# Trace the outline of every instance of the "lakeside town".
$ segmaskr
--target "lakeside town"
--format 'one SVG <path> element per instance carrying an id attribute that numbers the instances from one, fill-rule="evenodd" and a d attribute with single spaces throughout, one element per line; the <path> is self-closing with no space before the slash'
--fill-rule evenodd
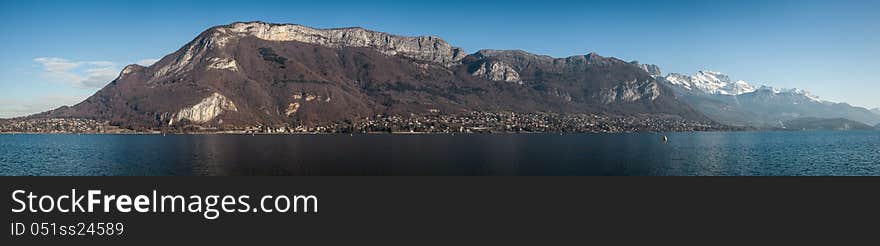
<path id="1" fill-rule="evenodd" d="M 134 131 L 110 125 L 108 122 L 104 122 L 87 119 L 63 118 L 49 118 L 47 119 L 14 119 L 0 120 L 0 133 L 133 133 Z"/>
<path id="2" fill-rule="evenodd" d="M 43 119 L 12 119 L 0 121 L 0 133 L 132 133 L 197 133 L 240 134 L 298 134 L 321 133 L 357 134 L 378 133 L 563 133 L 608 133 L 631 132 L 657 132 L 714 131 L 737 130 L 729 127 L 709 122 L 690 121 L 675 117 L 659 117 L 654 115 L 620 116 L 589 114 L 560 114 L 497 112 L 473 112 L 468 114 L 454 115 L 431 114 L 402 116 L 398 115 L 379 115 L 310 126 L 302 125 L 260 125 L 241 127 L 228 126 L 188 125 L 137 131 L 110 125 L 110 122 L 87 119 L 53 118 Z"/>

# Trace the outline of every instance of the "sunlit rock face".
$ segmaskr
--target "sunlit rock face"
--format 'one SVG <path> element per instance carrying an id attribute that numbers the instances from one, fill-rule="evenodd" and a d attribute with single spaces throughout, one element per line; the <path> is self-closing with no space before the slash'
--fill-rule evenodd
<path id="1" fill-rule="evenodd" d="M 645 80 L 641 81 L 634 80 L 623 82 L 613 88 L 602 91 L 599 96 L 602 102 L 606 103 L 606 104 L 618 102 L 633 102 L 642 99 L 654 100 L 661 95 L 657 82 Z"/>
<path id="2" fill-rule="evenodd" d="M 494 81 L 517 82 L 521 82 L 520 77 L 516 70 L 512 67 L 502 62 L 496 61 L 486 61 L 479 65 L 477 69 L 471 74 L 474 76 L 483 77 L 490 80 Z"/>
<path id="3" fill-rule="evenodd" d="M 653 77 L 659 77 L 663 76 L 662 72 L 659 66 L 652 64 L 642 64 L 637 61 L 633 61 L 629 63 L 637 66 L 646 72 Z"/>
<path id="4" fill-rule="evenodd" d="M 209 61 L 208 68 L 215 69 L 223 70 L 238 71 L 238 68 L 235 60 L 234 59 L 222 58 L 215 58 L 217 57 L 209 59 Z"/>
<path id="5" fill-rule="evenodd" d="M 124 76 L 128 75 L 137 71 L 141 71 L 145 68 L 144 67 L 136 64 L 132 64 L 124 67 L 119 76 L 120 78 Z"/>
<path id="6" fill-rule="evenodd" d="M 260 22 L 249 22 L 245 23 L 235 23 L 225 27 L 217 28 L 218 32 L 236 37 L 251 36 L 270 41 L 294 41 L 319 45 L 336 48 L 341 47 L 359 47 L 372 48 L 387 55 L 398 55 L 421 61 L 452 65 L 458 62 L 467 55 L 462 49 L 452 46 L 438 37 L 430 36 L 409 37 L 393 35 L 386 33 L 368 30 L 361 28 L 347 28 L 319 29 L 293 24 L 271 24 Z M 217 43 L 224 44 L 229 37 L 218 34 Z"/>
<path id="7" fill-rule="evenodd" d="M 285 112 L 285 115 L 289 117 L 290 116 L 296 113 L 299 109 L 301 105 L 297 102 L 295 102 L 289 104 Z"/>
<path id="8" fill-rule="evenodd" d="M 216 92 L 191 107 L 182 109 L 178 112 L 177 112 L 168 125 L 185 120 L 195 123 L 205 123 L 210 121 L 225 112 L 230 111 L 237 112 L 238 110 L 233 102 L 229 100 L 224 96 Z"/>
<path id="9" fill-rule="evenodd" d="M 351 47 L 368 48 L 389 56 L 400 56 L 420 62 L 435 63 L 448 67 L 459 64 L 467 54 L 460 48 L 452 46 L 440 38 L 432 36 L 423 36 L 413 37 L 401 36 L 354 27 L 348 28 L 319 29 L 293 24 L 272 24 L 260 22 L 239 22 L 228 25 L 215 27 L 210 29 L 185 46 L 178 56 L 172 58 L 171 62 L 164 63 L 155 70 L 152 77 L 154 82 L 164 79 L 170 76 L 188 72 L 204 61 L 208 61 L 208 68 L 238 71 L 236 61 L 222 49 L 231 41 L 246 37 L 252 37 L 269 41 L 293 41 L 319 45 L 331 48 Z M 207 54 L 212 50 L 226 57 L 212 57 Z"/>

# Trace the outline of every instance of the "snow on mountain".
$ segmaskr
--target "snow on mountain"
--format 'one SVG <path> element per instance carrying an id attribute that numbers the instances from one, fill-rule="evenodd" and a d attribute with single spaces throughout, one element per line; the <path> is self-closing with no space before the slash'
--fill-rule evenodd
<path id="1" fill-rule="evenodd" d="M 671 87 L 678 98 L 712 119 L 721 123 L 738 126 L 781 127 L 783 121 L 806 117 L 827 118 L 843 118 L 872 125 L 880 123 L 880 113 L 845 103 L 838 103 L 825 101 L 805 90 L 794 88 L 786 89 L 767 86 L 756 87 L 744 81 L 732 81 L 728 75 L 719 72 L 709 71 L 700 71 L 692 75 L 687 75 L 671 73 L 664 77 L 660 76 L 654 77 Z M 641 68 L 647 70 L 650 66 L 642 65 Z"/>
<path id="2" fill-rule="evenodd" d="M 764 85 L 755 91 L 762 90 L 769 91 L 776 95 L 784 95 L 801 96 L 811 101 L 816 102 L 824 102 L 818 97 L 805 90 L 796 88 L 783 88 L 779 89 L 769 86 Z"/>
<path id="3" fill-rule="evenodd" d="M 675 85 L 679 85 L 689 90 L 698 90 L 710 94 L 737 95 L 755 91 L 755 87 L 744 81 L 739 81 L 731 82 L 731 81 L 728 75 L 719 72 L 711 71 L 700 71 L 692 75 L 686 75 L 675 73 L 670 74 L 665 78 L 668 82 Z"/>
<path id="4" fill-rule="evenodd" d="M 769 86 L 763 85 L 757 88 L 746 81 L 740 80 L 732 82 L 729 76 L 723 73 L 712 71 L 707 71 L 703 70 L 691 75 L 685 75 L 676 73 L 672 73 L 666 76 L 665 80 L 671 84 L 680 86 L 688 90 L 697 90 L 708 94 L 725 95 L 740 95 L 753 92 L 760 90 L 766 90 L 772 92 L 773 94 L 796 95 L 802 96 L 811 101 L 822 102 L 820 98 L 803 89 L 791 88 L 776 88 Z"/>

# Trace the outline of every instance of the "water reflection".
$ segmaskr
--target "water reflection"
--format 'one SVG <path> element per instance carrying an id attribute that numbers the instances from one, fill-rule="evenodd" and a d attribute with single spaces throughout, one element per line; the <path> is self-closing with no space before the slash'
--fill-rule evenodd
<path id="1" fill-rule="evenodd" d="M 663 143 L 662 135 L 648 133 L 626 134 L 565 134 L 475 135 L 267 135 L 263 136 L 231 135 L 0 135 L 0 174 L 7 175 L 876 175 L 880 174 L 880 132 L 720 132 L 716 133 L 668 133 L 669 143 Z"/>

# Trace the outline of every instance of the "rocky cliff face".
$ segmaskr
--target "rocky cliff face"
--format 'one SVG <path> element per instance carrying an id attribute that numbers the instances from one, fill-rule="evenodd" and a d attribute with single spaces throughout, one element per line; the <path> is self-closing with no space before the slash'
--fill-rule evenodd
<path id="1" fill-rule="evenodd" d="M 461 49 L 450 45 L 440 38 L 431 36 L 409 37 L 400 36 L 358 28 L 318 29 L 292 24 L 271 24 L 259 22 L 250 22 L 246 23 L 236 23 L 226 26 L 215 28 L 212 36 L 217 39 L 217 43 L 222 46 L 231 38 L 238 38 L 250 36 L 269 41 L 293 41 L 314 44 L 332 48 L 347 47 L 362 47 L 371 49 L 387 55 L 398 55 L 420 61 L 449 65 L 455 64 L 466 56 L 465 52 Z"/>
<path id="2" fill-rule="evenodd" d="M 570 100 L 601 104 L 628 103 L 642 100 L 653 101 L 661 97 L 663 93 L 659 84 L 638 65 L 630 63 L 614 58 L 603 57 L 595 53 L 579 56 L 573 56 L 565 58 L 555 58 L 547 56 L 537 55 L 517 50 L 480 50 L 474 56 L 484 64 L 503 64 L 503 71 L 515 72 L 518 78 L 531 84 L 538 84 L 552 95 L 559 95 L 561 90 L 563 95 Z M 580 91 L 574 87 L 584 87 L 590 89 L 586 91 Z M 478 71 L 482 71 L 483 66 L 480 66 Z M 571 82 L 577 83 L 573 88 Z"/>
<path id="3" fill-rule="evenodd" d="M 490 80 L 495 81 L 515 82 L 520 83 L 521 81 L 518 72 L 510 66 L 505 63 L 498 61 L 481 61 L 477 66 L 476 70 L 471 73 L 474 76 L 482 77 Z"/>
<path id="4" fill-rule="evenodd" d="M 605 90 L 599 93 L 602 102 L 608 104 L 616 102 L 632 102 L 644 99 L 645 100 L 656 100 L 660 95 L 659 85 L 657 83 L 647 80 L 633 80 L 631 81 L 626 81 L 610 89 Z"/>
<path id="5" fill-rule="evenodd" d="M 452 114 L 479 111 L 625 114 L 629 115 L 659 114 L 703 121 L 703 116 L 675 99 L 673 93 L 636 65 L 595 54 L 556 58 L 519 51 L 483 50 L 470 55 L 436 37 L 404 37 L 357 28 L 317 29 L 298 25 L 248 22 L 210 28 L 175 52 L 148 67 L 133 65 L 125 67 L 118 78 L 81 103 L 36 115 L 31 117 L 70 117 L 109 120 L 112 124 L 135 128 L 156 128 L 194 125 L 221 126 L 295 126 L 348 120 L 364 116 L 438 113 Z"/>
<path id="6" fill-rule="evenodd" d="M 214 27 L 204 32 L 182 49 L 183 51 L 155 72 L 154 78 L 163 78 L 167 75 L 191 71 L 194 65 L 206 61 L 210 63 L 209 68 L 237 70 L 236 62 L 231 55 L 224 52 L 217 52 L 225 49 L 227 44 L 236 42 L 241 39 L 250 37 L 268 41 L 291 42 L 298 42 L 318 45 L 330 48 L 352 47 L 363 48 L 368 48 L 386 55 L 406 57 L 416 61 L 440 64 L 446 66 L 456 65 L 467 55 L 461 48 L 453 47 L 440 38 L 430 36 L 410 37 L 400 36 L 358 28 L 318 29 L 292 24 L 273 24 L 261 22 L 239 22 L 228 25 Z"/>
<path id="7" fill-rule="evenodd" d="M 182 109 L 173 115 L 172 115 L 168 124 L 172 125 L 176 122 L 187 120 L 194 123 L 204 123 L 212 121 L 215 118 L 225 112 L 237 112 L 238 110 L 233 102 L 232 102 L 224 96 L 216 92 L 192 106 Z"/>
<path id="8" fill-rule="evenodd" d="M 663 76 L 662 72 L 659 66 L 652 64 L 642 64 L 637 61 L 633 61 L 630 63 L 637 66 L 640 68 L 645 71 L 650 75 L 653 77 L 658 77 Z"/>

